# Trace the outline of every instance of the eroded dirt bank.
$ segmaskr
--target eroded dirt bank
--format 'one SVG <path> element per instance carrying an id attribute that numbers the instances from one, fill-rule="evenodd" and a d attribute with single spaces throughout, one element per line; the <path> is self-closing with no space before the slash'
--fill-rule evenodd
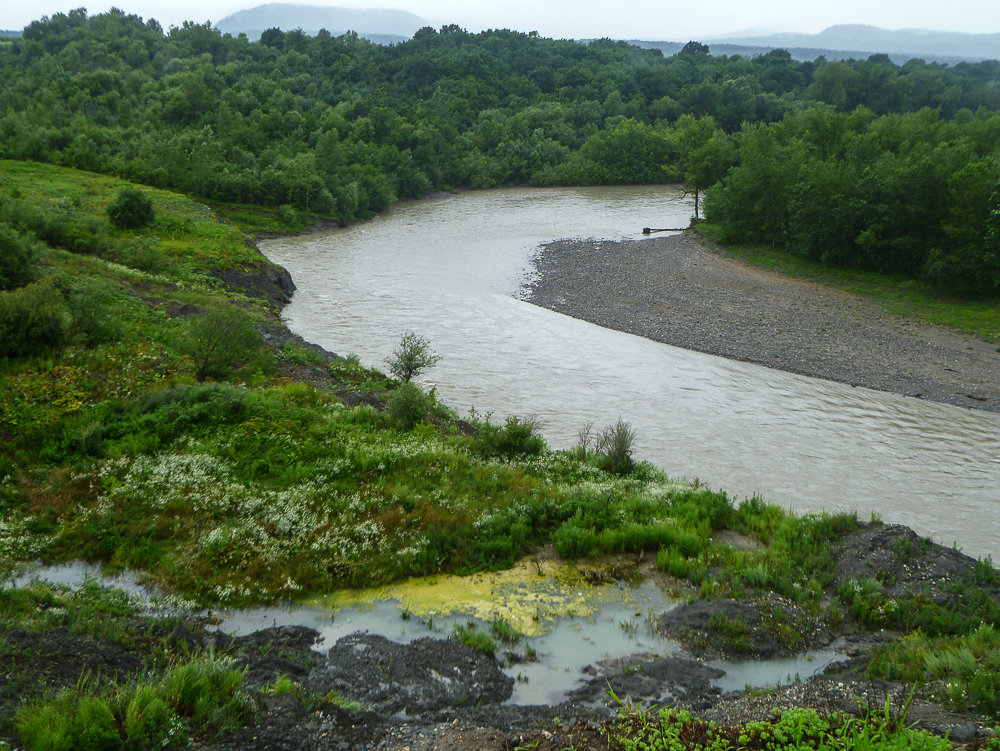
<path id="1" fill-rule="evenodd" d="M 525 290 L 525 299 L 537 305 L 600 325 L 684 348 L 801 374 L 968 407 L 1000 412 L 1000 355 L 994 346 L 955 331 L 914 322 L 885 313 L 877 303 L 858 296 L 751 267 L 725 255 L 697 235 L 689 233 L 624 242 L 565 240 L 545 245 L 534 262 L 539 277 Z"/>

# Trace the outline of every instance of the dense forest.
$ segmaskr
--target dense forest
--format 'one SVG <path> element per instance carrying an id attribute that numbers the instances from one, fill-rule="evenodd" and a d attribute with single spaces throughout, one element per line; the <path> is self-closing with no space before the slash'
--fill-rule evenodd
<path id="1" fill-rule="evenodd" d="M 673 57 L 606 39 L 585 44 L 504 30 L 470 34 L 455 26 L 422 29 L 406 43 L 383 47 L 357 37 L 268 30 L 257 43 L 191 22 L 169 30 L 117 10 L 91 17 L 82 9 L 31 23 L 20 38 L 0 44 L 0 156 L 50 162 L 118 176 L 214 200 L 280 207 L 352 221 L 433 190 L 504 185 L 646 183 L 683 180 L 698 193 L 722 181 L 707 204 L 708 214 L 731 237 L 777 244 L 825 261 L 919 275 L 959 290 L 990 294 L 1000 289 L 1000 216 L 995 192 L 1000 170 L 1000 62 L 942 66 L 915 60 L 898 67 L 882 54 L 858 61 L 797 62 L 780 50 L 752 59 L 709 56 L 707 47 L 694 41 Z"/>

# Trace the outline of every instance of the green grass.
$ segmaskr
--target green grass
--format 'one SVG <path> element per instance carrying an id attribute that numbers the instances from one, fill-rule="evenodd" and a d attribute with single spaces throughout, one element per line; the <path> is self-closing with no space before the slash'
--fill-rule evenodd
<path id="1" fill-rule="evenodd" d="M 946 294 L 923 282 L 902 276 L 855 269 L 841 269 L 797 256 L 779 247 L 726 244 L 724 248 L 726 253 L 750 265 L 779 272 L 785 275 L 829 286 L 873 299 L 883 306 L 888 313 L 956 329 L 972 335 L 986 342 L 1000 345 L 1000 300 L 964 298 Z M 700 223 L 696 230 L 710 240 L 718 241 L 719 229 L 710 223 Z"/>
<path id="2" fill-rule="evenodd" d="M 869 667 L 872 677 L 889 680 L 902 680 L 923 686 L 926 694 L 935 700 L 962 710 L 973 710 L 994 718 L 1000 718 L 1000 632 L 995 626 L 984 624 L 970 633 L 957 637 L 930 637 L 916 630 L 898 643 L 880 648 L 873 657 Z"/>
<path id="3" fill-rule="evenodd" d="M 295 210 L 289 211 L 290 206 L 277 209 L 248 204 L 226 203 L 215 201 L 205 201 L 215 213 L 228 224 L 252 236 L 265 236 L 298 233 L 309 227 L 330 223 L 330 218 L 306 213 Z"/>
<path id="4" fill-rule="evenodd" d="M 130 684 L 98 688 L 83 681 L 75 687 L 62 689 L 52 699 L 33 702 L 21 707 L 16 716 L 17 729 L 28 751 L 69 751 L 73 749 L 101 749 L 105 751 L 175 747 L 187 745 L 188 734 L 194 732 L 200 735 L 212 734 L 246 725 L 256 713 L 254 702 L 243 688 L 244 673 L 234 668 L 231 660 L 206 653 L 172 664 L 159 678 L 151 676 Z"/>
<path id="5" fill-rule="evenodd" d="M 609 747 L 620 751 L 683 751 L 687 749 L 706 751 L 797 751 L 801 749 L 821 749 L 825 751 L 950 751 L 952 745 L 947 739 L 907 727 L 905 722 L 870 714 L 861 720 L 838 714 L 822 715 L 811 709 L 790 709 L 769 721 L 756 721 L 733 727 L 720 726 L 700 720 L 683 710 L 663 709 L 658 711 L 623 711 L 617 723 L 609 729 Z"/>
<path id="6" fill-rule="evenodd" d="M 481 652 L 487 656 L 493 658 L 497 648 L 497 643 L 489 634 L 478 630 L 475 622 L 469 622 L 468 626 L 456 625 L 454 631 L 455 637 L 460 641 L 468 646 Z"/>

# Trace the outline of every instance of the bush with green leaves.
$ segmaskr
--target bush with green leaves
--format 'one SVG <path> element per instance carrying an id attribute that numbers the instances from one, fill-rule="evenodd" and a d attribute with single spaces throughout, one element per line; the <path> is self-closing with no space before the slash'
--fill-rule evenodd
<path id="1" fill-rule="evenodd" d="M 32 239 L 23 235 L 7 224 L 0 223 L 0 290 L 10 290 L 22 286 L 34 280 L 37 272 L 36 265 L 40 249 L 39 244 Z"/>
<path id="2" fill-rule="evenodd" d="M 225 378 L 239 366 L 252 360 L 259 352 L 260 336 L 247 316 L 233 306 L 221 306 L 208 311 L 192 323 L 185 338 L 179 343 L 180 350 L 194 361 L 196 379 L 201 383 L 209 378 Z"/>
<path id="3" fill-rule="evenodd" d="M 50 281 L 36 282 L 8 292 L 0 292 L 0 357 L 27 357 L 57 350 L 65 343 L 69 322 L 64 300 L 54 285 Z"/>
<path id="4" fill-rule="evenodd" d="M 393 426 L 401 430 L 410 430 L 427 416 L 431 408 L 431 398 L 420 389 L 417 385 L 410 382 L 405 382 L 387 396 L 387 415 Z"/>
<path id="5" fill-rule="evenodd" d="M 144 237 L 136 237 L 130 242 L 118 247 L 116 251 L 116 256 L 119 262 L 128 267 L 151 273 L 161 273 L 167 266 L 166 257 L 156 242 Z"/>
<path id="6" fill-rule="evenodd" d="M 123 324 L 117 315 L 117 290 L 109 283 L 102 280 L 81 278 L 71 282 L 66 295 L 67 307 L 71 320 L 71 333 L 74 339 L 89 347 L 119 338 L 124 330 Z"/>
<path id="7" fill-rule="evenodd" d="M 135 188 L 123 188 L 118 193 L 115 199 L 108 207 L 107 211 L 110 223 L 120 229 L 136 229 L 150 225 L 154 220 L 154 211 L 151 199 L 145 192 Z"/>
<path id="8" fill-rule="evenodd" d="M 502 426 L 488 421 L 481 425 L 475 444 L 477 454 L 486 457 L 495 457 L 536 456 L 546 449 L 545 441 L 538 433 L 538 421 L 531 417 L 512 416 L 507 417 Z"/>
<path id="9" fill-rule="evenodd" d="M 390 357 L 386 361 L 392 374 L 401 381 L 408 382 L 421 373 L 433 366 L 440 360 L 440 356 L 433 352 L 427 339 L 410 330 L 402 335 L 400 341 Z"/>

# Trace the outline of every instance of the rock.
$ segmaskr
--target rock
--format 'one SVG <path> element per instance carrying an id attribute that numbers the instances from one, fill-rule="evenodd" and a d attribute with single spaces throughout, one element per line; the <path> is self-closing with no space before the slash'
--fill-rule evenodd
<path id="1" fill-rule="evenodd" d="M 403 645 L 376 635 L 357 633 L 342 638 L 329 651 L 325 667 L 312 672 L 306 684 L 309 689 L 323 695 L 331 691 L 388 714 L 404 711 L 411 715 L 450 707 L 471 706 L 505 701 L 511 695 L 514 679 L 504 674 L 494 660 L 466 645 L 456 641 L 425 638 Z"/>

